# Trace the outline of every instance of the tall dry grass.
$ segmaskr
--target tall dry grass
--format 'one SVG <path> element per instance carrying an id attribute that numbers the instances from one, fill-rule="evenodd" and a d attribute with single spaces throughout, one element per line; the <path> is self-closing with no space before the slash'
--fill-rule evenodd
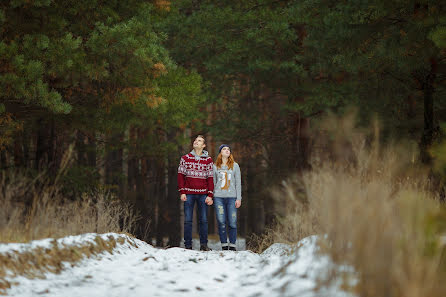
<path id="1" fill-rule="evenodd" d="M 34 239 L 55 238 L 93 232 L 97 233 L 118 232 L 132 233 L 138 217 L 129 205 L 123 203 L 109 192 L 99 189 L 95 192 L 85 194 L 76 201 L 65 198 L 58 186 L 42 175 L 32 179 L 17 171 L 4 171 L 0 176 L 0 243 L 19 242 L 27 242 Z M 55 244 L 48 248 L 39 248 L 12 254 L 0 254 L 0 295 L 5 295 L 14 284 L 6 279 L 7 274 L 21 275 L 29 278 L 42 277 L 45 272 L 59 273 L 63 268 L 62 262 L 74 264 L 85 257 L 89 257 L 107 251 L 111 253 L 118 243 L 122 245 L 123 241 L 116 241 L 111 235 L 107 240 L 97 236 L 94 243 L 87 242 L 75 247 L 59 246 Z"/>
<path id="2" fill-rule="evenodd" d="M 26 242 L 32 240 L 50 237 L 54 238 L 92 232 L 100 233 L 113 232 L 123 232 L 132 233 L 138 217 L 129 205 L 123 203 L 111 193 L 104 190 L 84 194 L 80 199 L 75 201 L 65 198 L 58 186 L 45 182 L 42 176 L 34 179 L 29 178 L 20 172 L 9 171 L 3 173 L 0 177 L 0 242 Z"/>
<path id="3" fill-rule="evenodd" d="M 392 296 L 401 297 L 446 297 L 446 263 L 444 258 L 445 248 L 442 239 L 446 231 L 446 211 L 437 198 L 437 194 L 426 169 L 417 163 L 415 145 L 387 145 L 383 148 L 379 142 L 379 130 L 376 124 L 370 131 L 355 129 L 355 116 L 352 114 L 342 119 L 330 117 L 321 127 L 331 139 L 319 137 L 324 140 L 323 145 L 316 146 L 320 151 L 314 155 L 311 170 L 284 182 L 281 188 L 275 190 L 276 204 L 283 206 L 277 225 L 258 242 L 266 246 L 269 242 L 294 242 L 310 234 L 327 234 L 326 240 L 321 241 L 323 248 L 337 263 L 348 264 L 354 267 L 358 281 L 356 286 L 346 288 L 364 297 Z M 329 275 L 334 279 L 342 276 L 335 270 Z"/>

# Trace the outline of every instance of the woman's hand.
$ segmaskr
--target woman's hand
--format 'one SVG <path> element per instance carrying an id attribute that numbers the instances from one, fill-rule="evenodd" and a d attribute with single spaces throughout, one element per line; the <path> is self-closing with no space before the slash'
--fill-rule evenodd
<path id="1" fill-rule="evenodd" d="M 236 200 L 235 203 L 235 207 L 238 208 L 241 206 L 241 200 Z"/>

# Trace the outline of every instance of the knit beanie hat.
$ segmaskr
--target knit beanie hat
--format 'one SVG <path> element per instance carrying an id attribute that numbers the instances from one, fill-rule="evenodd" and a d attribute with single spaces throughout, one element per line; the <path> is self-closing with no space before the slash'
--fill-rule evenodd
<path id="1" fill-rule="evenodd" d="M 219 148 L 219 153 L 221 153 L 221 151 L 224 147 L 228 147 L 230 151 L 231 151 L 231 150 L 230 146 L 226 144 L 222 144 Z"/>

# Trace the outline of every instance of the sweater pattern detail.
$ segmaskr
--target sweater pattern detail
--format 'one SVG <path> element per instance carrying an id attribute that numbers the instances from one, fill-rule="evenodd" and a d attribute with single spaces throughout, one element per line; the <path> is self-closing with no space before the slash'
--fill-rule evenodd
<path id="1" fill-rule="evenodd" d="M 208 194 L 208 196 L 212 197 L 214 188 L 213 177 L 213 163 L 212 159 L 205 150 L 200 156 L 196 155 L 194 151 L 181 157 L 178 169 L 178 191 L 182 194 Z"/>

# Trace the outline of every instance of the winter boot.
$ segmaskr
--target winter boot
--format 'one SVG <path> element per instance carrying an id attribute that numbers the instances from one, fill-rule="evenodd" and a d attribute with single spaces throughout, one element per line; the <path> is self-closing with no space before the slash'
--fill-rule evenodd
<path id="1" fill-rule="evenodd" d="M 212 251 L 212 249 L 210 249 L 207 245 L 206 243 L 205 245 L 201 245 L 200 247 L 200 251 Z"/>

